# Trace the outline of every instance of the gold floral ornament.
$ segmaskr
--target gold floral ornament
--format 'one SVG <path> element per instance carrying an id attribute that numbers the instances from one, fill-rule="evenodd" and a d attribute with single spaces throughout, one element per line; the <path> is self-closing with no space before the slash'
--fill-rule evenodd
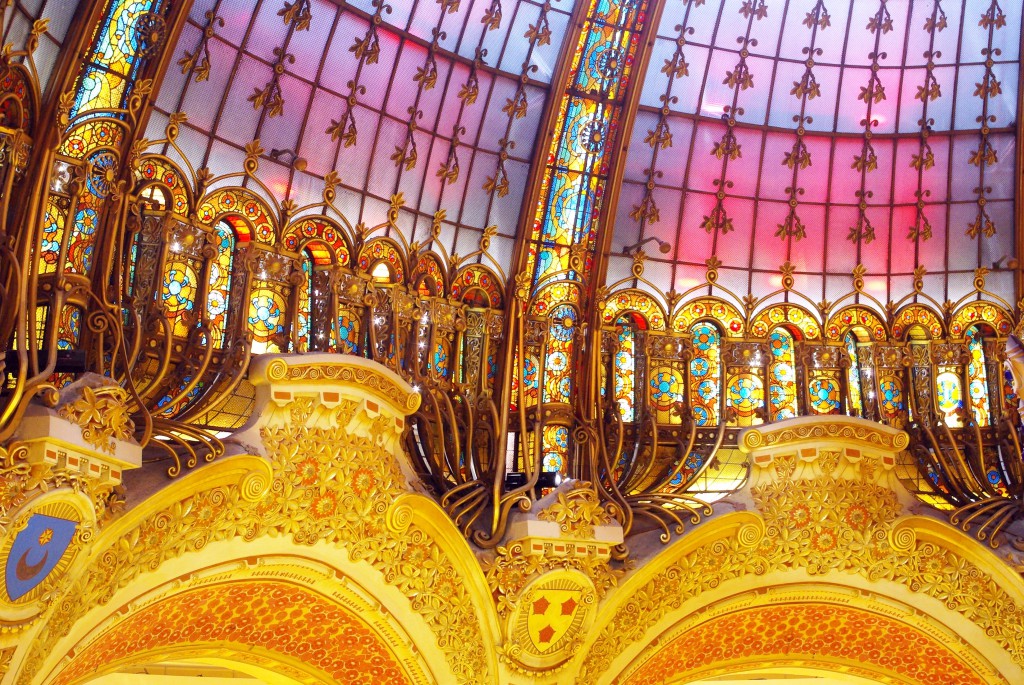
<path id="1" fill-rule="evenodd" d="M 594 526 L 611 523 L 611 516 L 601 505 L 593 486 L 587 482 L 582 482 L 575 488 L 567 492 L 559 492 L 556 501 L 538 514 L 539 519 L 558 523 L 562 534 L 576 538 L 590 539 L 594 537 Z"/>
<path id="2" fill-rule="evenodd" d="M 126 403 L 128 394 L 124 388 L 117 386 L 109 386 L 94 388 L 83 385 L 80 397 L 59 407 L 57 415 L 80 426 L 83 439 L 89 444 L 105 452 L 114 454 L 117 440 L 129 441 L 133 439 L 135 426 L 129 415 Z"/>

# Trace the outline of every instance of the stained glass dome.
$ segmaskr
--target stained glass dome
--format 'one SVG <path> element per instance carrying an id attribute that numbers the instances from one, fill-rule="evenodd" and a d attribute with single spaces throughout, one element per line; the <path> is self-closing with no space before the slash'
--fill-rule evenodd
<path id="1" fill-rule="evenodd" d="M 401 193 L 406 207 L 397 221 L 407 241 L 425 240 L 438 211 L 444 212 L 441 237 L 445 250 L 463 255 L 476 250 L 484 228 L 498 227 L 490 251 L 500 259 L 510 260 L 540 123 L 574 2 L 464 0 L 460 2 L 356 0 L 338 4 L 324 0 L 290 3 L 201 0 L 195 3 L 175 47 L 174 62 L 161 88 L 149 130 L 150 138 L 160 138 L 170 113 L 182 111 L 189 117 L 178 140 L 193 166 L 208 166 L 215 175 L 240 170 L 246 145 L 257 137 L 271 158 L 260 164 L 260 177 L 278 197 L 303 205 L 319 200 L 325 175 L 336 169 L 340 177 L 337 206 L 354 223 L 376 224 L 385 220 L 391 196 Z"/>

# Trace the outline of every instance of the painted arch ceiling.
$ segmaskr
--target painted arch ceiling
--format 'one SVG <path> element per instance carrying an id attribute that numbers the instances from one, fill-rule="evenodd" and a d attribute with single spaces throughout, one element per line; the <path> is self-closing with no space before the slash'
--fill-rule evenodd
<path id="1" fill-rule="evenodd" d="M 944 2 L 807 0 L 668 0 L 648 13 L 659 21 L 626 151 L 607 281 L 627 276 L 631 260 L 622 249 L 652 236 L 668 244 L 668 253 L 649 248 L 646 276 L 664 290 L 684 291 L 703 281 L 706 261 L 714 254 L 723 263 L 718 282 L 736 294 L 764 295 L 778 289 L 780 264 L 793 263 L 797 289 L 817 301 L 847 292 L 853 267 L 864 264 L 867 291 L 883 302 L 911 291 L 915 267 L 926 268 L 925 291 L 941 303 L 970 292 L 975 268 L 989 268 L 988 289 L 1013 301 L 1012 271 L 1004 267 L 1014 253 L 1014 173 L 1021 14 L 987 1 Z M 406 203 L 398 224 L 410 241 L 426 238 L 435 212 L 445 210 L 442 238 L 445 249 L 462 255 L 474 251 L 484 228 L 497 226 L 492 252 L 505 265 L 511 261 L 532 163 L 546 143 L 540 125 L 566 35 L 575 2 L 473 0 L 454 3 L 313 0 L 308 23 L 281 21 L 281 2 L 198 0 L 176 43 L 173 67 L 160 90 L 148 137 L 159 138 L 171 112 L 188 114 L 179 142 L 192 164 L 209 166 L 215 175 L 241 169 L 245 145 L 257 137 L 269 156 L 260 165 L 260 180 L 298 206 L 317 201 L 329 171 L 340 172 L 339 206 L 353 224 L 383 222 L 391 195 L 402 192 Z M 273 83 L 274 107 L 254 107 L 255 99 Z"/>

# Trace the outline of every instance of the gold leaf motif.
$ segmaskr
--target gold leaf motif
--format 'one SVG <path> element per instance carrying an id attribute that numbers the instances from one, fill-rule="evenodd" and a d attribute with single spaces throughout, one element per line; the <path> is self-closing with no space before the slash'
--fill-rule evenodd
<path id="1" fill-rule="evenodd" d="M 295 30 L 309 30 L 311 22 L 311 12 L 309 0 L 295 0 L 292 2 L 285 2 L 284 7 L 278 11 L 278 16 L 282 16 L 286 25 L 293 25 Z"/>
<path id="2" fill-rule="evenodd" d="M 830 16 L 824 7 L 823 2 L 820 0 L 814 10 L 806 14 L 803 24 L 808 28 L 812 28 L 817 24 L 819 28 L 823 30 L 831 26 Z"/>
<path id="3" fill-rule="evenodd" d="M 502 111 L 511 117 L 518 119 L 526 116 L 528 109 L 528 103 L 524 87 L 520 86 L 513 98 L 508 98 L 505 105 L 502 107 Z"/>
<path id="4" fill-rule="evenodd" d="M 502 16 L 502 10 L 500 0 L 493 0 L 492 4 L 484 13 L 481 19 L 481 23 L 483 23 L 487 31 L 497 30 L 501 26 Z"/>
<path id="5" fill-rule="evenodd" d="M 353 146 L 357 143 L 357 130 L 354 116 L 350 110 L 345 113 L 341 120 L 332 120 L 331 124 L 326 131 L 331 137 L 332 141 L 342 140 L 345 148 Z"/>
<path id="6" fill-rule="evenodd" d="M 379 56 L 379 40 L 375 29 L 372 25 L 363 38 L 357 38 L 354 43 L 349 49 L 359 60 L 363 60 L 367 64 L 373 64 L 377 63 Z"/>
<path id="7" fill-rule="evenodd" d="M 478 80 L 475 75 L 472 75 L 461 87 L 457 96 L 459 100 L 468 105 L 475 103 L 479 94 L 479 85 Z"/>
<path id="8" fill-rule="evenodd" d="M 753 15 L 758 20 L 766 18 L 768 13 L 768 9 L 766 0 L 744 0 L 738 12 L 748 19 Z"/>
<path id="9" fill-rule="evenodd" d="M 976 83 L 976 89 L 973 94 L 976 97 L 983 99 L 995 97 L 1002 93 L 1001 84 L 991 73 L 986 73 L 981 82 Z"/>
<path id="10" fill-rule="evenodd" d="M 721 201 L 720 200 L 716 206 L 709 215 L 704 216 L 701 225 L 709 234 L 717 229 L 723 234 L 727 233 L 733 230 L 733 223 L 731 219 L 727 214 Z"/>
<path id="11" fill-rule="evenodd" d="M 81 397 L 60 407 L 57 415 L 80 426 L 83 439 L 89 444 L 105 452 L 114 454 L 117 440 L 126 441 L 133 439 L 135 426 L 129 415 L 126 403 L 127 391 L 118 386 L 101 387 L 95 389 L 83 385 Z"/>
<path id="12" fill-rule="evenodd" d="M 910 166 L 918 170 L 926 170 L 932 168 L 935 160 L 933 152 L 929 144 L 924 144 L 920 153 L 912 155 Z"/>
<path id="13" fill-rule="evenodd" d="M 581 482 L 568 492 L 558 492 L 556 501 L 537 514 L 539 519 L 558 523 L 563 535 L 578 538 L 594 538 L 594 526 L 609 524 L 612 518 L 601 505 L 597 495 L 590 483 Z"/>
<path id="14" fill-rule="evenodd" d="M 730 160 L 736 160 L 742 156 L 741 147 L 730 127 L 723 136 L 723 138 L 713 146 L 711 153 L 720 160 L 726 157 Z"/>
<path id="15" fill-rule="evenodd" d="M 806 169 L 812 165 L 811 155 L 802 139 L 798 139 L 792 150 L 785 153 L 782 164 L 791 169 L 798 167 L 801 169 Z"/>
<path id="16" fill-rule="evenodd" d="M 672 135 L 667 120 L 663 117 L 658 123 L 654 130 L 649 130 L 645 139 L 645 143 L 649 145 L 652 149 L 658 147 L 662 149 L 669 149 L 672 145 Z"/>
<path id="17" fill-rule="evenodd" d="M 799 99 L 806 97 L 809 101 L 821 95 L 820 87 L 812 72 L 808 70 L 800 81 L 794 81 L 790 93 Z"/>
<path id="18" fill-rule="evenodd" d="M 536 42 L 537 45 L 546 45 L 550 44 L 551 31 L 545 15 L 542 15 L 540 21 L 535 25 L 531 24 L 524 36 L 532 42 Z"/>
<path id="19" fill-rule="evenodd" d="M 858 99 L 868 103 L 873 103 L 878 104 L 886 99 L 885 90 L 877 76 L 873 74 L 867 86 L 861 87 Z"/>
<path id="20" fill-rule="evenodd" d="M 996 151 L 991 145 L 986 138 L 981 141 L 978 149 L 973 152 L 969 159 L 969 163 L 975 166 L 980 167 L 983 163 L 987 165 L 993 165 L 998 163 L 998 156 Z"/>
<path id="21" fill-rule="evenodd" d="M 423 67 L 417 68 L 416 73 L 413 78 L 414 82 L 422 83 L 424 90 L 430 90 L 436 85 L 437 75 L 437 71 L 436 62 L 432 56 L 428 56 L 427 60 Z"/>
<path id="22" fill-rule="evenodd" d="M 678 78 L 690 75 L 688 69 L 689 65 L 685 60 L 681 50 L 670 59 L 666 59 L 661 72 L 672 77 Z"/>
<path id="23" fill-rule="evenodd" d="M 649 223 L 657 223 L 660 219 L 660 212 L 654 199 L 652 192 L 648 191 L 645 195 L 642 201 L 638 204 L 634 205 L 630 213 L 630 217 L 639 222 L 643 220 Z"/>
<path id="24" fill-rule="evenodd" d="M 726 73 L 726 77 L 722 83 L 732 88 L 738 88 L 742 91 L 754 86 L 753 77 L 745 63 L 742 61 L 736 65 L 735 69 Z"/>
<path id="25" fill-rule="evenodd" d="M 993 28 L 997 30 L 1006 26 L 1006 19 L 1005 15 L 999 6 L 997 1 L 993 0 L 988 10 L 982 14 L 978 24 L 981 27 L 987 29 Z"/>

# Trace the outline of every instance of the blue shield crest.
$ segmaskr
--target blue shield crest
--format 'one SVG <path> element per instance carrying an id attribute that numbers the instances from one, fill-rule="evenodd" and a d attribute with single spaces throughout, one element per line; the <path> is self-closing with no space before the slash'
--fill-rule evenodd
<path id="1" fill-rule="evenodd" d="M 36 513 L 31 516 L 26 526 L 13 541 L 6 563 L 5 574 L 6 589 L 10 600 L 15 601 L 23 597 L 37 587 L 47 578 L 57 565 L 72 541 L 78 525 L 77 521 Z"/>

